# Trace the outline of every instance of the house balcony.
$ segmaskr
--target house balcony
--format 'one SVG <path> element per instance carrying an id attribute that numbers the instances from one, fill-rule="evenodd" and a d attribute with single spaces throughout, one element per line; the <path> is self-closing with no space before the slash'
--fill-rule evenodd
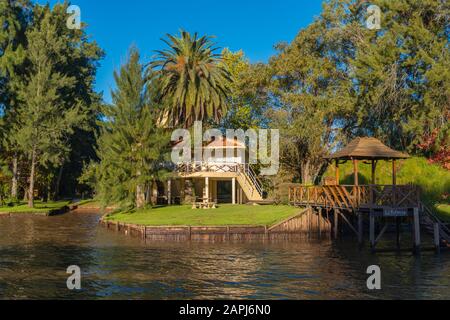
<path id="1" fill-rule="evenodd" d="M 246 172 L 249 168 L 249 164 L 243 164 L 234 162 L 223 163 L 225 162 L 193 162 L 189 163 L 182 163 L 176 165 L 175 172 L 179 175 L 185 178 L 196 177 L 236 177 L 242 172 Z"/>

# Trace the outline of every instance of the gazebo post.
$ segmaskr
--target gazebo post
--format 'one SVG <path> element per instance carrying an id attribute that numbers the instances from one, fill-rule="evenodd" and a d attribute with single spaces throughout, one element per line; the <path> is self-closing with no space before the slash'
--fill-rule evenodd
<path id="1" fill-rule="evenodd" d="M 392 166 L 392 177 L 393 185 L 395 186 L 397 184 L 396 173 L 397 170 L 396 165 L 396 161 L 397 160 L 393 159 Z"/>
<path id="2" fill-rule="evenodd" d="M 392 164 L 392 181 L 393 189 L 392 198 L 393 206 L 396 206 L 396 194 L 397 176 L 396 178 L 397 170 L 396 165 L 396 161 L 397 160 L 393 159 Z"/>
<path id="3" fill-rule="evenodd" d="M 370 193 L 370 203 L 372 206 L 375 202 L 376 193 L 375 195 L 376 176 L 376 171 L 377 161 L 374 159 L 373 158 L 371 163 L 372 165 L 372 179 L 371 183 L 372 185 L 373 186 L 369 187 Z"/>
<path id="4" fill-rule="evenodd" d="M 372 185 L 376 185 L 376 163 L 374 158 L 372 161 Z"/>
<path id="5" fill-rule="evenodd" d="M 354 169 L 354 185 L 357 186 L 359 185 L 359 178 L 358 165 L 358 161 L 357 159 L 353 159 Z"/>
<path id="6" fill-rule="evenodd" d="M 340 178 L 339 163 L 339 159 L 336 159 L 335 162 L 335 173 L 336 185 L 340 185 Z"/>
<path id="7" fill-rule="evenodd" d="M 359 190 L 360 192 L 359 185 L 359 180 L 358 165 L 358 161 L 357 159 L 353 159 L 354 171 L 354 195 L 356 196 L 356 200 L 359 206 L 360 198 L 360 197 Z"/>

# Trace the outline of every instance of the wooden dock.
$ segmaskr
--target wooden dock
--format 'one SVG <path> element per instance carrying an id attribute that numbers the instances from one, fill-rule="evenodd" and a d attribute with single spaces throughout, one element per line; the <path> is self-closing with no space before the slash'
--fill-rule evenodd
<path id="1" fill-rule="evenodd" d="M 368 220 L 369 228 L 369 236 L 371 248 L 374 252 L 378 243 L 391 225 L 395 225 L 397 236 L 397 247 L 393 250 L 399 250 L 401 246 L 401 225 L 408 222 L 411 226 L 414 252 L 419 252 L 421 244 L 421 228 L 433 232 L 435 249 L 439 251 L 441 247 L 450 243 L 450 230 L 434 213 L 421 202 L 419 187 L 412 185 L 330 185 L 326 186 L 293 186 L 289 188 L 289 203 L 294 206 L 301 207 L 309 207 L 318 212 L 326 211 L 332 218 L 334 238 L 338 238 L 341 222 L 357 235 L 359 245 L 362 246 L 364 239 L 364 226 Z M 378 235 L 376 233 L 377 225 L 380 226 Z"/>
<path id="2" fill-rule="evenodd" d="M 402 226 L 407 223 L 410 227 L 413 240 L 413 252 L 419 253 L 421 245 L 421 227 L 428 231 L 432 230 L 435 250 L 439 252 L 442 245 L 447 247 L 450 242 L 450 230 L 433 212 L 422 203 L 420 195 L 420 187 L 413 185 L 398 185 L 397 180 L 397 161 L 406 161 L 410 156 L 405 153 L 391 149 L 379 140 L 373 137 L 358 137 L 342 149 L 324 158 L 334 165 L 335 177 L 333 181 L 327 180 L 327 185 L 319 186 L 292 186 L 289 190 L 289 203 L 294 206 L 310 207 L 319 212 L 326 211 L 327 216 L 332 216 L 334 237 L 338 239 L 340 226 L 344 225 L 356 234 L 360 248 L 364 243 L 364 225 L 369 224 L 369 236 L 371 248 L 374 252 L 383 235 L 394 225 L 396 233 L 396 250 L 401 250 L 401 240 Z M 379 161 L 391 162 L 392 166 L 392 185 L 381 185 L 376 183 L 376 169 Z M 340 165 L 352 161 L 354 185 L 340 185 Z M 371 185 L 359 185 L 359 166 L 361 162 L 371 165 Z"/>

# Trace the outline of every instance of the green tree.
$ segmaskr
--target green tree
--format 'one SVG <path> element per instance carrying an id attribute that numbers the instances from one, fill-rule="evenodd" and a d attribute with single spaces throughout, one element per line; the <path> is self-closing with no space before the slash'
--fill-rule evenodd
<path id="1" fill-rule="evenodd" d="M 227 109 L 227 96 L 230 92 L 229 87 L 231 80 L 229 73 L 221 63 L 221 54 L 217 54 L 214 42 L 208 36 L 198 37 L 197 32 L 193 35 L 182 30 L 180 37 L 167 35 L 168 40 L 162 40 L 170 47 L 162 51 L 157 51 L 157 57 L 150 64 L 152 77 L 158 86 L 159 99 L 166 107 L 163 120 L 169 126 L 179 126 L 190 127 L 195 121 L 212 119 L 218 122 L 223 116 Z"/>
<path id="2" fill-rule="evenodd" d="M 70 152 L 61 154 L 60 160 L 46 171 L 55 178 L 50 180 L 52 197 L 64 196 L 73 196 L 82 192 L 85 187 L 78 184 L 78 179 L 82 172 L 84 164 L 97 157 L 95 152 L 96 142 L 96 135 L 99 130 L 97 121 L 101 116 L 102 95 L 94 91 L 96 72 L 104 53 L 95 41 L 90 41 L 89 37 L 86 32 L 86 27 L 83 23 L 81 29 L 77 30 L 68 29 L 66 25 L 68 3 L 54 5 L 52 12 L 52 21 L 56 25 L 59 36 L 65 39 L 64 53 L 65 58 L 64 63 L 60 64 L 58 71 L 73 78 L 75 82 L 73 90 L 64 90 L 65 99 L 79 102 L 80 111 L 85 115 L 85 121 L 75 127 L 73 134 L 67 136 L 67 142 Z"/>
<path id="3" fill-rule="evenodd" d="M 0 116 L 4 118 L 3 124 L 0 128 L 0 136 L 2 152 L 2 160 L 6 163 L 11 163 L 12 170 L 11 179 L 11 191 L 10 196 L 16 199 L 18 191 L 18 178 L 19 156 L 16 143 L 10 139 L 9 132 L 15 120 L 15 109 L 17 106 L 17 91 L 14 84 L 20 81 L 21 73 L 25 67 L 24 62 L 26 41 L 25 32 L 28 25 L 31 13 L 31 3 L 27 0 L 1 0 L 0 3 L 0 103 Z"/>
<path id="4" fill-rule="evenodd" d="M 448 26 L 449 6 L 445 1 L 425 0 L 371 1 L 382 9 L 381 30 L 370 30 L 366 26 L 368 2 L 347 0 L 332 0 L 324 3 L 322 14 L 310 25 L 301 31 L 292 43 L 279 45 L 279 53 L 271 59 L 269 66 L 272 74 L 271 98 L 268 118 L 272 120 L 270 126 L 282 129 L 281 155 L 283 164 L 293 175 L 294 180 L 310 183 L 319 178 L 326 165 L 321 157 L 333 151 L 335 146 L 361 135 L 375 136 L 394 148 L 422 153 L 428 138 L 433 136 L 437 145 L 426 150 L 438 150 L 443 155 L 447 154 L 449 125 L 448 121 L 450 77 L 449 52 L 448 48 L 449 30 Z"/>
<path id="5" fill-rule="evenodd" d="M 103 56 L 103 52 L 94 41 L 90 41 L 85 31 L 85 26 L 78 30 L 68 29 L 66 25 L 68 3 L 57 4 L 50 10 L 49 6 L 31 5 L 25 0 L 0 1 L 0 5 L 8 5 L 0 14 L 0 19 L 4 20 L 1 38 L 8 40 L 1 47 L 9 50 L 2 50 L 6 53 L 0 56 L 1 67 L 0 72 L 3 76 L 0 80 L 5 79 L 7 93 L 0 96 L 2 100 L 4 120 L 2 144 L 4 148 L 2 157 L 10 166 L 12 172 L 11 195 L 15 199 L 22 188 L 26 188 L 26 177 L 29 173 L 28 164 L 28 154 L 24 153 L 16 140 L 18 136 L 14 134 L 17 130 L 12 128 L 21 126 L 17 111 L 20 105 L 18 95 L 28 81 L 30 60 L 28 57 L 29 32 L 47 15 L 50 22 L 54 28 L 51 33 L 61 40 L 58 50 L 50 53 L 56 55 L 52 69 L 52 73 L 58 73 L 71 79 L 72 85 L 58 90 L 59 99 L 64 102 L 71 101 L 78 104 L 79 112 L 85 116 L 83 121 L 64 134 L 63 144 L 67 147 L 50 161 L 39 162 L 39 173 L 35 188 L 44 199 L 51 198 L 56 198 L 61 194 L 72 197 L 79 189 L 78 179 L 82 172 L 84 163 L 95 157 L 95 135 L 98 130 L 97 120 L 100 115 L 100 107 L 101 95 L 94 91 L 95 76 L 99 61 Z M 9 22 L 15 16 L 16 23 Z M 72 107 L 70 103 L 65 105 Z"/>
<path id="6" fill-rule="evenodd" d="M 382 13 L 381 30 L 370 30 L 360 27 L 353 42 L 356 54 L 350 62 L 353 72 L 353 81 L 357 90 L 357 101 L 355 105 L 353 126 L 349 126 L 349 130 L 357 133 L 377 136 L 393 147 L 412 152 L 420 151 L 418 145 L 424 142 L 437 128 L 441 129 L 440 142 L 448 140 L 449 127 L 447 113 L 450 108 L 450 54 L 448 40 L 450 36 L 449 22 L 450 6 L 447 1 L 425 0 L 400 0 L 396 1 L 379 0 L 370 2 L 379 6 Z M 367 5 L 362 5 L 358 15 L 361 21 L 367 17 L 364 9 Z"/>
<path id="7" fill-rule="evenodd" d="M 80 107 L 80 101 L 66 99 L 65 92 L 71 92 L 74 88 L 76 82 L 75 78 L 60 72 L 60 65 L 64 63 L 66 58 L 64 54 L 67 47 L 64 37 L 60 37 L 57 26 L 53 21 L 50 7 L 35 6 L 33 23 L 26 33 L 28 44 L 26 54 L 27 71 L 23 76 L 23 80 L 19 85 L 19 104 L 17 110 L 17 118 L 12 133 L 19 148 L 30 159 L 30 168 L 28 194 L 28 203 L 29 207 L 34 207 L 34 196 L 36 171 L 39 164 L 45 167 L 59 163 L 61 158 L 70 151 L 67 142 L 67 137 L 73 134 L 74 128 L 84 120 L 85 116 Z"/>
<path id="8" fill-rule="evenodd" d="M 170 134 L 157 126 L 158 117 L 161 111 L 158 105 L 153 102 L 152 91 L 147 87 L 143 69 L 137 49 L 131 48 L 129 55 L 128 62 L 120 68 L 120 72 L 114 74 L 117 88 L 112 94 L 113 104 L 104 108 L 105 119 L 99 139 L 98 155 L 100 163 L 92 163 L 83 178 L 94 183 L 100 199 L 106 204 L 119 204 L 123 207 L 134 207 L 141 208 L 150 201 L 149 193 L 145 194 L 156 180 L 163 180 L 168 172 L 165 168 L 164 162 L 168 160 L 170 141 Z"/>
<path id="9" fill-rule="evenodd" d="M 221 126 L 227 129 L 241 129 L 246 130 L 252 128 L 257 128 L 265 125 L 265 120 L 264 113 L 268 105 L 267 87 L 269 83 L 270 77 L 269 69 L 263 64 L 256 64 L 252 65 L 245 56 L 243 51 L 233 52 L 226 48 L 222 53 L 223 58 L 222 61 L 224 67 L 230 74 L 233 80 L 230 84 L 230 91 L 227 98 L 229 108 L 224 118 L 222 119 Z"/>
<path id="10" fill-rule="evenodd" d="M 310 185 L 318 180 L 326 167 L 327 163 L 323 159 L 340 139 L 340 128 L 342 120 L 353 105 L 353 99 L 348 93 L 352 91 L 352 87 L 345 64 L 347 55 L 340 47 L 341 42 L 336 38 L 335 25 L 339 23 L 332 14 L 328 16 L 325 8 L 325 14 L 299 33 L 290 45 L 282 44 L 278 46 L 279 53 L 271 59 L 270 64 L 272 79 L 270 88 L 273 99 L 271 103 L 274 107 L 269 110 L 268 117 L 271 121 L 271 127 L 280 129 L 282 137 L 280 144 L 280 159 L 283 169 L 291 173 L 292 179 Z"/>

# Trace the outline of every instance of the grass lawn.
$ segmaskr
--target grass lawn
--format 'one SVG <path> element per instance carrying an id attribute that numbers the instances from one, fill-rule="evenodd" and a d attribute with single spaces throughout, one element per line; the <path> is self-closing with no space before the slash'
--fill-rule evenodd
<path id="1" fill-rule="evenodd" d="M 436 208 L 438 212 L 438 213 L 443 220 L 450 223 L 450 205 L 442 204 L 443 205 L 438 205 Z"/>
<path id="2" fill-rule="evenodd" d="M 86 200 L 82 200 L 78 202 L 75 203 L 76 205 L 81 206 L 93 204 L 95 201 L 92 199 L 88 199 Z"/>
<path id="3" fill-rule="evenodd" d="M 206 210 L 198 209 L 192 209 L 191 206 L 175 206 L 161 207 L 150 209 L 145 209 L 129 213 L 117 213 L 109 216 L 108 220 L 147 226 L 220 226 L 243 225 L 254 225 L 269 226 L 295 215 L 300 212 L 300 209 L 289 206 L 273 206 L 269 205 L 265 206 L 235 205 L 221 205 L 219 208 Z"/>
<path id="4" fill-rule="evenodd" d="M 70 204 L 70 201 L 65 201 L 49 202 L 45 203 L 40 201 L 35 201 L 35 207 L 30 209 L 26 203 L 22 203 L 19 205 L 11 207 L 0 207 L 0 213 L 28 213 L 47 214 L 54 210 L 59 210 Z"/>

